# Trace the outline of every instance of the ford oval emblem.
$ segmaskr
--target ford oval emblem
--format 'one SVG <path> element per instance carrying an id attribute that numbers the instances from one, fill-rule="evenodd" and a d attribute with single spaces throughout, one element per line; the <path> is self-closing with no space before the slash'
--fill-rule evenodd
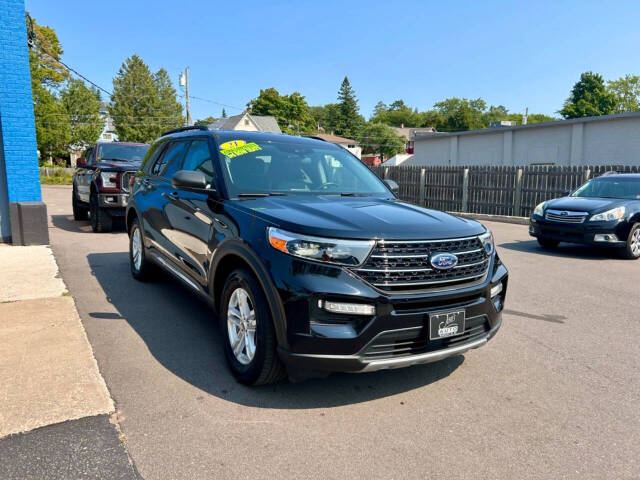
<path id="1" fill-rule="evenodd" d="M 439 270 L 445 270 L 450 269 L 456 266 L 458 262 L 458 258 L 454 255 L 449 253 L 438 253 L 431 256 L 430 261 L 431 265 L 435 268 Z"/>

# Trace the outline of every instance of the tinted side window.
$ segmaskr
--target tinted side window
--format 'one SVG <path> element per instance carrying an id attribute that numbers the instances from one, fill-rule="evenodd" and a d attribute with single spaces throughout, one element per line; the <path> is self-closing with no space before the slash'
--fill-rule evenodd
<path id="1" fill-rule="evenodd" d="M 186 155 L 183 166 L 183 170 L 200 171 L 204 174 L 208 184 L 210 185 L 214 183 L 215 172 L 211 153 L 207 139 L 199 139 L 192 142 Z"/>
<path id="2" fill-rule="evenodd" d="M 92 165 L 94 163 L 93 156 L 94 148 L 92 147 L 88 149 L 85 157 L 88 165 Z"/>
<path id="3" fill-rule="evenodd" d="M 162 155 L 152 167 L 152 174 L 168 178 L 170 178 L 173 173 L 179 169 L 187 144 L 187 142 L 173 142 L 167 147 Z"/>

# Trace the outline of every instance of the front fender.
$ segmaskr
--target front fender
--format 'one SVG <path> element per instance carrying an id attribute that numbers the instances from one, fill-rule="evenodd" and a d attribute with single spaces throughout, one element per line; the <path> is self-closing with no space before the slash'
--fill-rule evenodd
<path id="1" fill-rule="evenodd" d="M 209 292 L 214 303 L 214 307 L 217 311 L 219 306 L 216 299 L 214 283 L 218 269 L 222 262 L 232 254 L 242 259 L 249 267 L 259 282 L 265 294 L 270 310 L 273 321 L 277 339 L 280 346 L 288 348 L 287 332 L 284 308 L 276 288 L 269 274 L 256 254 L 244 243 L 238 240 L 229 240 L 221 244 L 217 249 L 211 263 L 209 278 Z"/>

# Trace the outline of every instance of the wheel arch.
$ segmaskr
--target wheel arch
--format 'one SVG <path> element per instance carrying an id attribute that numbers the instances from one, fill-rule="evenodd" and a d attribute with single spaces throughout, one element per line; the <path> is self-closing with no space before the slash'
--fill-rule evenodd
<path id="1" fill-rule="evenodd" d="M 258 281 L 266 297 L 270 310 L 279 346 L 288 347 L 284 309 L 276 288 L 267 272 L 256 255 L 246 246 L 240 242 L 230 241 L 218 250 L 210 269 L 209 288 L 214 307 L 219 313 L 222 292 L 226 279 L 231 272 L 239 268 L 244 268 L 254 275 Z"/>

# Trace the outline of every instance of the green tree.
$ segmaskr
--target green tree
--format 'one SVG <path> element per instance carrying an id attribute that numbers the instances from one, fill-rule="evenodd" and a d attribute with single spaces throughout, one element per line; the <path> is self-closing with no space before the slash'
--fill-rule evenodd
<path id="1" fill-rule="evenodd" d="M 611 92 L 607 90 L 602 76 L 592 72 L 586 72 L 581 74 L 580 80 L 573 87 L 569 97 L 565 102 L 563 108 L 558 112 L 565 118 L 574 118 L 603 115 L 614 113 L 616 106 L 616 96 Z"/>
<path id="2" fill-rule="evenodd" d="M 247 106 L 252 114 L 257 115 L 273 116 L 276 120 L 282 131 L 286 133 L 294 133 L 313 132 L 317 129 L 313 118 L 310 113 L 309 107 L 304 96 L 297 92 L 286 95 L 280 95 L 276 89 L 272 87 L 260 91 L 260 93 L 258 97 L 248 102 Z"/>
<path id="3" fill-rule="evenodd" d="M 339 116 L 335 133 L 347 137 L 356 137 L 364 123 L 364 119 L 359 113 L 359 109 L 355 92 L 346 76 L 345 76 L 338 93 Z"/>
<path id="4" fill-rule="evenodd" d="M 405 104 L 403 100 L 400 99 L 395 101 L 388 106 L 382 102 L 379 102 L 374 109 L 374 114 L 370 120 L 371 122 L 378 123 L 384 123 L 391 126 L 398 127 L 419 127 L 422 123 L 422 118 L 417 109 L 413 109 Z"/>
<path id="5" fill-rule="evenodd" d="M 640 111 L 640 76 L 636 75 L 626 75 L 616 80 L 612 80 L 608 81 L 608 90 L 616 96 L 616 102 L 615 113 L 635 112 Z"/>
<path id="6" fill-rule="evenodd" d="M 308 108 L 317 128 L 319 125 L 326 133 L 338 131 L 339 126 L 340 110 L 338 104 L 334 103 L 330 103 L 323 106 L 312 106 Z"/>
<path id="7" fill-rule="evenodd" d="M 439 131 L 463 131 L 483 128 L 485 124 L 483 120 L 483 115 L 486 108 L 486 102 L 480 98 L 470 100 L 465 98 L 457 98 L 449 98 L 435 104 L 434 107 L 441 116 L 442 120 L 438 127 Z"/>
<path id="8" fill-rule="evenodd" d="M 398 136 L 392 128 L 382 123 L 367 122 L 362 128 L 358 139 L 362 147 L 363 153 L 377 153 L 387 158 L 404 151 L 404 140 Z"/>
<path id="9" fill-rule="evenodd" d="M 227 114 L 224 108 L 222 108 L 221 117 L 222 118 L 227 118 Z"/>
<path id="10" fill-rule="evenodd" d="M 212 116 L 209 116 L 202 119 L 200 119 L 194 122 L 194 125 L 203 125 L 207 126 L 213 123 L 218 119 Z"/>
<path id="11" fill-rule="evenodd" d="M 182 104 L 177 100 L 176 91 L 173 86 L 169 76 L 167 72 L 164 68 L 160 68 L 154 75 L 155 82 L 158 90 L 159 101 L 158 116 L 161 120 L 162 129 L 166 130 L 179 127 L 185 124 L 185 119 L 182 113 Z"/>
<path id="12" fill-rule="evenodd" d="M 55 32 L 51 27 L 38 25 L 33 18 L 27 25 L 28 30 L 31 34 L 34 41 L 34 47 L 29 50 L 29 59 L 36 131 L 37 145 L 42 160 L 45 161 L 53 157 L 66 154 L 65 149 L 70 140 L 70 127 L 69 118 L 62 103 L 56 93 L 63 83 L 69 76 L 68 72 L 59 62 L 63 50 Z"/>
<path id="13" fill-rule="evenodd" d="M 100 115 L 101 102 L 98 90 L 94 88 L 87 88 L 82 80 L 76 79 L 70 79 L 61 93 L 61 100 L 70 122 L 70 137 L 69 144 L 73 147 L 79 149 L 84 149 L 97 140 L 101 133 L 103 128 L 103 121 Z"/>
<path id="14" fill-rule="evenodd" d="M 113 81 L 113 92 L 109 112 L 113 119 L 118 137 L 121 141 L 144 142 L 149 142 L 160 136 L 164 128 L 162 116 L 160 96 L 156 79 L 149 68 L 139 56 L 135 54 L 125 60 Z"/>

